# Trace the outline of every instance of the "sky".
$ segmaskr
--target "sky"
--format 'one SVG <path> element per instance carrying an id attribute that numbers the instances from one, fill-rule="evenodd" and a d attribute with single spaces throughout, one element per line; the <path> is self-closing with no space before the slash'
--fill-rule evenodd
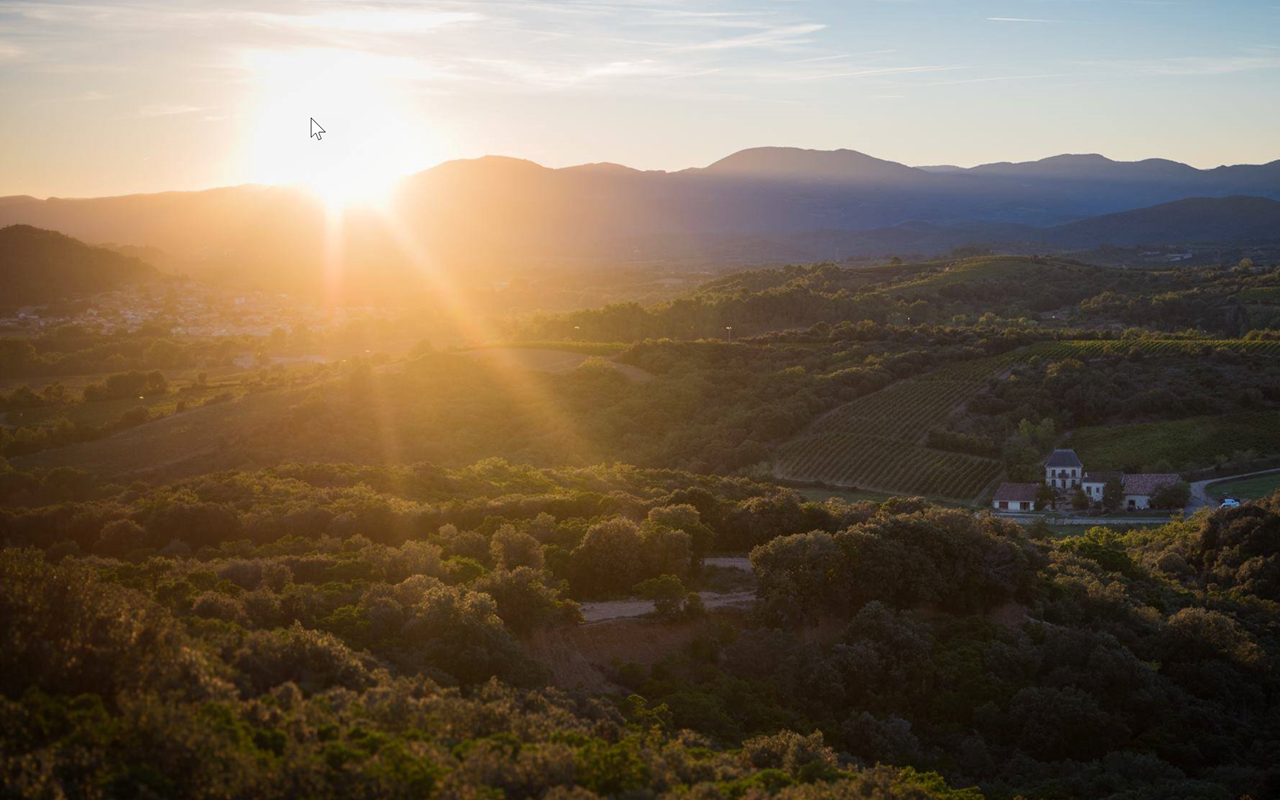
<path id="1" fill-rule="evenodd" d="M 1122 161 L 1164 156 L 1200 167 L 1280 160 L 1280 0 L 610 0 L 355 2 L 332 0 L 65 2 L 61 0 L 0 0 L 0 195 L 95 196 L 256 183 L 307 183 L 319 174 L 350 187 L 369 186 L 455 158 L 506 154 L 554 167 L 608 161 L 643 169 L 675 170 L 708 164 L 742 148 L 767 145 L 856 150 L 912 165 L 988 163 L 1094 151 Z M 320 141 L 309 138 L 312 117 L 326 130 Z"/>

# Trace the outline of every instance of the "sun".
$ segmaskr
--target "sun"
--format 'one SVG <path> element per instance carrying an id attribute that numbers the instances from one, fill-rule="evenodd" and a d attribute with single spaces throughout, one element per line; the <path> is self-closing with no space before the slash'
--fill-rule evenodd
<path id="1" fill-rule="evenodd" d="M 282 51 L 249 51 L 242 56 L 254 97 L 245 123 L 243 147 L 254 182 L 277 185 L 296 185 L 308 188 L 331 205 L 379 204 L 399 178 L 438 162 L 435 135 L 437 127 L 425 118 L 420 100 L 414 93 L 414 64 L 374 54 L 330 49 L 306 49 Z M 310 121 L 313 117 L 326 131 L 319 140 L 311 136 Z"/>
<path id="2" fill-rule="evenodd" d="M 310 167 L 298 182 L 322 198 L 329 205 L 349 206 L 356 205 L 378 206 L 387 200 L 391 187 L 407 173 L 404 164 L 413 156 L 391 142 L 367 147 L 333 148 L 335 152 L 310 160 Z"/>

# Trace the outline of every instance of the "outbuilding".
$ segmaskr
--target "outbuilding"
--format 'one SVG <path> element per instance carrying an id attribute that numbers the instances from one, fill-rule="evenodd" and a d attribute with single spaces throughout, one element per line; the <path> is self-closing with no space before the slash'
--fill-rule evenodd
<path id="1" fill-rule="evenodd" d="M 1035 511 L 1036 498 L 1040 489 L 1040 484 L 1030 483 L 1002 483 L 996 491 L 993 501 L 993 508 L 1000 511 Z"/>

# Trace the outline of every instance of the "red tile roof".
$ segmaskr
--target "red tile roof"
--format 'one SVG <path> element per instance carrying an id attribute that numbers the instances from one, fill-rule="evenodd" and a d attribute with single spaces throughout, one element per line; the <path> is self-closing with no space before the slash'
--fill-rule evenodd
<path id="1" fill-rule="evenodd" d="M 1031 483 L 1001 483 L 994 496 L 995 502 L 1034 502 L 1041 484 Z"/>
<path id="2" fill-rule="evenodd" d="M 1124 486 L 1125 495 L 1141 495 L 1148 496 L 1160 488 L 1175 484 L 1181 480 L 1180 475 L 1167 473 L 1153 473 L 1149 474 L 1138 474 L 1126 475 L 1123 480 Z"/>

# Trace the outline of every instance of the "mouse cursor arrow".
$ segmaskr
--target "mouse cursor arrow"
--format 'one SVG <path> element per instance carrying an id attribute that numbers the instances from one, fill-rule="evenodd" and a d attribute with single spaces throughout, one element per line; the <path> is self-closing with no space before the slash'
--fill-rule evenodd
<path id="1" fill-rule="evenodd" d="M 314 118 L 310 118 L 310 136 L 315 138 L 318 141 L 322 140 L 321 134 L 325 133 L 324 129 L 319 125 Z"/>

